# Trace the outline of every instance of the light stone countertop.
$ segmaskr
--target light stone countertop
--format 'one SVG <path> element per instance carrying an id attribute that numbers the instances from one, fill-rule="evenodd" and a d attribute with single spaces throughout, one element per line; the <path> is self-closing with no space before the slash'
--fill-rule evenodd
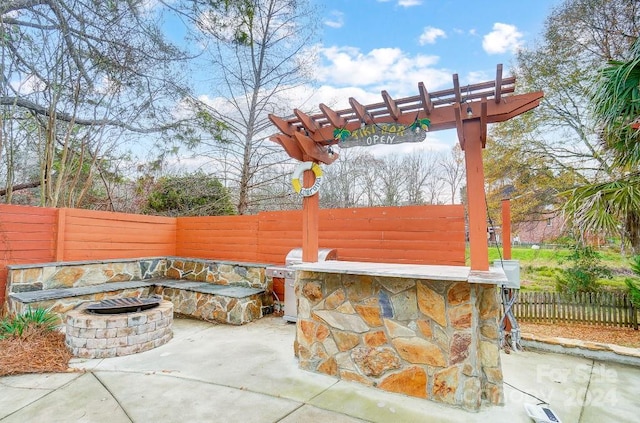
<path id="1" fill-rule="evenodd" d="M 449 281 L 466 281 L 470 283 L 492 284 L 501 285 L 507 283 L 507 278 L 502 268 L 491 267 L 489 271 L 471 271 L 470 267 L 464 266 L 426 265 L 359 262 L 328 260 L 327 261 L 296 264 L 291 266 L 295 270 L 329 273 L 393 277 Z"/>

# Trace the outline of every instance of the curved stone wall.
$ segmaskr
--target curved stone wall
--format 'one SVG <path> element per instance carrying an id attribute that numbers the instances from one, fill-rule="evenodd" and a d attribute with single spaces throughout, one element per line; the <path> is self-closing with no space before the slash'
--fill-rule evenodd
<path id="1" fill-rule="evenodd" d="M 66 344 L 74 356 L 82 358 L 106 358 L 134 354 L 155 348 L 166 343 L 172 338 L 173 304 L 169 301 L 162 301 L 158 307 L 140 312 L 102 315 L 88 313 L 81 309 L 72 310 L 67 313 L 66 320 Z"/>

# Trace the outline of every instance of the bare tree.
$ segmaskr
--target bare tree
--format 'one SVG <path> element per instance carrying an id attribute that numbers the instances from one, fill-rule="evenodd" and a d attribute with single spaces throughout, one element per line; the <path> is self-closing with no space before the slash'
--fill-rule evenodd
<path id="1" fill-rule="evenodd" d="M 304 82 L 303 76 L 312 58 L 308 48 L 311 44 L 315 19 L 306 2 L 294 0 L 247 0 L 229 3 L 224 13 L 214 9 L 199 8 L 197 23 L 205 42 L 209 40 L 219 41 L 211 49 L 210 66 L 216 68 L 217 73 L 213 78 L 213 103 L 201 102 L 192 104 L 197 108 L 199 116 L 217 123 L 222 132 L 221 137 L 212 139 L 207 145 L 210 157 L 225 157 L 226 165 L 224 178 L 228 186 L 234 190 L 238 213 L 243 214 L 260 207 L 261 196 L 254 194 L 275 179 L 257 177 L 271 167 L 281 168 L 281 164 L 287 159 L 287 155 L 265 138 L 273 129 L 268 117 L 268 113 L 283 114 L 282 104 L 290 104 L 285 98 L 291 90 Z"/>
<path id="2" fill-rule="evenodd" d="M 322 206 L 328 208 L 340 208 L 355 207 L 361 205 L 365 194 L 365 187 L 367 179 L 367 170 L 375 159 L 370 154 L 357 149 L 343 149 L 340 154 L 339 158 L 329 166 L 324 167 L 325 171 L 325 176 L 320 199 Z"/>
<path id="3" fill-rule="evenodd" d="M 381 162 L 377 169 L 377 179 L 380 184 L 380 189 L 378 193 L 378 197 L 381 205 L 388 206 L 395 206 L 400 205 L 403 201 L 403 192 L 404 172 L 401 171 L 401 166 L 402 162 L 400 158 L 394 154 L 390 156 L 386 156 Z"/>
<path id="4" fill-rule="evenodd" d="M 406 202 L 409 204 L 422 204 L 426 203 L 433 204 L 437 204 L 440 194 L 442 182 L 438 176 L 440 170 L 437 161 L 437 156 L 433 153 L 414 150 L 413 152 L 405 156 L 402 160 L 401 170 L 404 175 L 404 190 L 406 193 Z"/>
<path id="5" fill-rule="evenodd" d="M 11 0 L 0 3 L 0 105 L 3 109 L 0 142 L 18 146 L 21 140 L 27 141 L 16 154 L 37 153 L 41 193 L 40 204 L 78 206 L 92 188 L 95 174 L 107 170 L 98 168 L 110 164 L 117 147 L 131 134 L 162 134 L 179 126 L 172 112 L 177 101 L 185 95 L 180 75 L 172 64 L 184 57 L 180 51 L 164 41 L 158 25 L 156 12 L 147 1 L 99 2 L 88 0 Z M 11 167 L 16 163 L 7 157 L 3 162 L 7 170 L 7 190 L 13 190 L 15 170 Z"/>
<path id="6" fill-rule="evenodd" d="M 460 189 L 465 178 L 465 167 L 463 154 L 459 144 L 455 144 L 448 156 L 440 156 L 439 165 L 441 169 L 441 178 L 443 182 L 448 188 L 451 204 L 455 204 Z"/>

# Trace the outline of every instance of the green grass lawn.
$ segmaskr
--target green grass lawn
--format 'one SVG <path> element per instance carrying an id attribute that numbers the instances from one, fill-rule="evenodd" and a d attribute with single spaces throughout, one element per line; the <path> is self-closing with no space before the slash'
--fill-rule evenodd
<path id="1" fill-rule="evenodd" d="M 567 266 L 566 258 L 571 252 L 566 248 L 543 248 L 536 250 L 529 247 L 513 247 L 512 252 L 512 259 L 520 261 L 521 290 L 526 291 L 555 291 L 556 280 L 555 275 L 557 270 Z M 611 269 L 613 274 L 612 279 L 601 279 L 600 282 L 604 289 L 625 289 L 624 279 L 633 276 L 629 263 L 629 258 L 609 249 L 599 250 L 602 258 L 602 264 Z M 489 247 L 489 263 L 500 258 L 503 253 L 501 248 L 499 252 L 496 247 Z"/>

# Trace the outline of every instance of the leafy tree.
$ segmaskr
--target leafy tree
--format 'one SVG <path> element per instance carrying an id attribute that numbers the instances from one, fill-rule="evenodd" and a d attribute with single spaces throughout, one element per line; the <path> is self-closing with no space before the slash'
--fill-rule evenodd
<path id="1" fill-rule="evenodd" d="M 507 185 L 517 184 L 511 187 L 515 215 L 534 217 L 549 207 L 557 211 L 575 192 L 566 191 L 574 187 L 614 180 L 619 176 L 615 155 L 603 140 L 602 128 L 594 118 L 590 109 L 593 82 L 600 68 L 609 60 L 627 60 L 630 48 L 640 32 L 640 4 L 634 0 L 567 0 L 554 9 L 547 19 L 542 39 L 533 47 L 519 52 L 515 71 L 519 91 L 543 90 L 546 95 L 538 108 L 520 117 L 496 126 L 492 134 L 495 142 L 503 146 L 502 150 L 493 148 L 487 149 L 493 160 L 487 167 L 487 174 L 493 177 L 494 189 L 499 191 L 505 188 L 498 181 L 505 179 Z M 569 207 L 564 209 L 571 217 L 568 222 L 583 231 L 594 228 L 579 224 L 579 220 Z M 518 211 L 519 204 L 527 205 Z"/>
<path id="2" fill-rule="evenodd" d="M 228 192 L 217 178 L 209 176 L 201 172 L 182 176 L 164 176 L 158 180 L 148 197 L 145 212 L 149 214 L 156 214 L 170 216 L 211 216 L 236 214 Z"/>
<path id="3" fill-rule="evenodd" d="M 562 207 L 561 198 L 558 194 L 574 184 L 575 174 L 570 171 L 554 169 L 553 164 L 543 155 L 531 150 L 526 142 L 513 140 L 505 142 L 503 136 L 499 131 L 495 131 L 493 136 L 488 139 L 484 155 L 486 166 L 485 176 L 487 183 L 487 199 L 491 216 L 501 216 L 500 209 L 501 200 L 507 198 L 511 199 L 511 218 L 514 223 L 531 221 L 546 220 L 550 214 L 558 211 Z"/>
<path id="4" fill-rule="evenodd" d="M 640 38 L 630 50 L 629 61 L 611 61 L 609 65 L 603 69 L 596 80 L 593 107 L 598 122 L 602 125 L 605 149 L 613 156 L 613 170 L 607 181 L 583 185 L 574 189 L 566 208 L 569 212 L 585 230 L 597 231 L 620 232 L 624 240 L 629 242 L 635 254 L 640 253 L 640 174 L 638 168 L 640 161 L 640 131 L 631 126 L 640 116 Z"/>

